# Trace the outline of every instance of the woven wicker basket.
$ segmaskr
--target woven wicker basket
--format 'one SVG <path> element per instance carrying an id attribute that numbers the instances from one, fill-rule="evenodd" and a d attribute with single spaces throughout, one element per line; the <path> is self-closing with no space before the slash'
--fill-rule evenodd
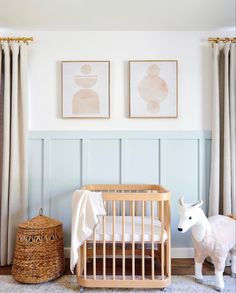
<path id="1" fill-rule="evenodd" d="M 19 225 L 17 231 L 15 252 L 12 269 L 12 274 L 17 281 L 23 283 L 40 283 L 54 279 L 58 277 L 64 272 L 65 266 L 62 223 L 49 217 L 43 216 L 41 210 L 40 215 Z"/>

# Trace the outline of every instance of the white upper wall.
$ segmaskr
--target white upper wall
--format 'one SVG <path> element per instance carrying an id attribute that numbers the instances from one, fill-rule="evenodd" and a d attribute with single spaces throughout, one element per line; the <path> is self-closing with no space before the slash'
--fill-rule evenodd
<path id="1" fill-rule="evenodd" d="M 34 36 L 34 41 L 29 48 L 29 90 L 30 94 L 29 121 L 30 130 L 147 130 L 199 130 L 211 128 L 211 48 L 207 41 L 208 37 L 221 36 L 225 37 L 234 35 L 235 27 L 235 0 L 115 0 L 10 0 L 0 0 L 0 36 Z M 128 119 L 128 63 L 130 59 L 145 60 L 177 59 L 179 63 L 179 119 Z M 61 119 L 61 85 L 60 64 L 61 60 L 111 60 L 111 119 Z"/>
<path id="2" fill-rule="evenodd" d="M 143 32 L 132 31 L 128 32 L 66 32 L 33 31 L 29 32 L 22 32 L 22 35 L 33 36 L 35 40 L 29 47 L 29 87 L 30 91 L 29 122 L 30 130 L 195 130 L 210 129 L 211 121 L 211 47 L 207 41 L 209 36 L 220 35 L 216 32 L 159 32 L 155 31 Z M 179 64 L 179 119 L 128 119 L 128 63 L 129 59 L 146 60 L 177 59 Z M 61 112 L 61 83 L 60 64 L 61 60 L 111 60 L 111 119 L 62 119 Z M 226 36 L 226 32 L 221 34 Z"/>
<path id="3" fill-rule="evenodd" d="M 157 30 L 161 31 L 168 30 L 212 30 L 227 29 L 235 26 L 235 0 L 49 0 L 0 0 L 0 27 L 17 29 L 50 30 Z"/>

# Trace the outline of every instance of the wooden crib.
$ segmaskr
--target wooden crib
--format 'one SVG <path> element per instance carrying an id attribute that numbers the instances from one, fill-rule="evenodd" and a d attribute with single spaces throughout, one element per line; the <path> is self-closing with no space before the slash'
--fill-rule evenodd
<path id="1" fill-rule="evenodd" d="M 81 287 L 138 288 L 165 288 L 171 283 L 171 257 L 170 252 L 171 248 L 170 221 L 170 194 L 166 189 L 161 186 L 155 185 L 121 185 L 89 185 L 81 188 L 85 190 L 96 191 L 101 191 L 103 195 L 104 203 L 107 212 L 106 216 L 101 216 L 100 222 L 94 230 L 93 236 L 82 244 L 79 250 L 79 258 L 76 271 L 78 283 Z"/>

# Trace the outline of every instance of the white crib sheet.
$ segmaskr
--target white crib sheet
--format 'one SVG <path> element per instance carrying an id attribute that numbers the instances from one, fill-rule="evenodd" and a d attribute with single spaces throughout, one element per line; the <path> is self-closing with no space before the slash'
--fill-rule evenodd
<path id="1" fill-rule="evenodd" d="M 134 218 L 135 224 L 134 242 L 142 241 L 142 216 L 135 216 Z M 106 226 L 105 241 L 113 241 L 113 216 L 106 216 Z M 144 217 L 144 242 L 152 241 L 151 231 L 152 227 L 151 221 L 151 217 Z M 115 241 L 122 241 L 122 216 L 115 216 Z M 125 241 L 132 241 L 132 216 L 125 216 Z M 161 225 L 160 220 L 154 219 L 154 241 L 161 241 Z M 103 220 L 101 217 L 99 223 L 96 229 L 96 241 L 103 241 Z M 167 233 L 164 229 L 163 238 L 164 242 L 167 238 Z M 87 239 L 88 240 L 93 240 L 93 235 Z"/>

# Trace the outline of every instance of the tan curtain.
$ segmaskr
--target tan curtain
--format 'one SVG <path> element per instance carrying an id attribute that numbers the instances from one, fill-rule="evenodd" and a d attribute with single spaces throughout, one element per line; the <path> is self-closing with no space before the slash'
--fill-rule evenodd
<path id="1" fill-rule="evenodd" d="M 229 214 L 236 214 L 236 146 L 236 101 L 236 51 L 234 43 L 219 44 L 215 43 L 213 47 L 213 97 L 212 120 L 212 143 L 211 166 L 210 191 L 209 194 L 209 216 L 220 214 L 228 215 Z"/>
<path id="2" fill-rule="evenodd" d="M 0 213 L 0 265 L 12 264 L 15 242 L 16 228 L 18 224 L 26 219 L 28 215 L 28 166 L 27 131 L 28 127 L 27 90 L 27 44 L 15 42 L 9 43 L 3 41 L 0 45 L 0 103 L 1 107 L 0 122 L 0 158 Z"/>

